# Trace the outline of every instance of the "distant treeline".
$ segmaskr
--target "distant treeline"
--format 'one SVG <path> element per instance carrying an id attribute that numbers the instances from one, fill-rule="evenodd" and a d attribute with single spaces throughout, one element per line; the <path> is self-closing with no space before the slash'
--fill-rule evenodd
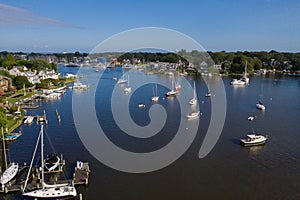
<path id="1" fill-rule="evenodd" d="M 285 53 L 273 51 L 267 52 L 262 51 L 260 52 L 247 52 L 249 51 L 228 53 L 229 52 L 208 52 L 213 60 L 217 65 L 221 65 L 222 69 L 223 70 L 230 73 L 241 73 L 244 69 L 245 64 L 247 63 L 248 72 L 253 72 L 254 70 L 258 70 L 263 68 L 268 70 L 273 69 L 281 71 L 283 70 L 296 71 L 300 71 L 300 53 Z"/>
<path id="2" fill-rule="evenodd" d="M 105 57 L 108 61 L 117 58 L 121 63 L 125 60 L 138 60 L 143 63 L 150 62 L 164 62 L 175 63 L 182 62 L 184 67 L 187 67 L 191 61 L 195 66 L 199 66 L 205 64 L 209 67 L 216 65 L 221 68 L 220 73 L 242 73 L 247 62 L 247 68 L 249 73 L 253 73 L 254 70 L 265 69 L 270 70 L 268 69 L 295 71 L 300 71 L 300 53 L 294 53 L 278 52 L 273 50 L 269 52 L 264 51 L 254 52 L 243 51 L 233 52 L 227 52 L 223 51 L 219 52 L 203 52 L 194 50 L 190 52 L 185 50 L 181 50 L 175 53 L 144 52 L 131 52 L 127 53 L 115 52 L 117 53 L 111 52 L 95 54 L 90 55 L 86 53 L 81 53 L 77 51 L 73 53 L 64 53 L 46 54 L 60 58 L 64 58 L 68 61 L 75 57 L 80 58 L 79 61 L 86 59 L 87 57 L 92 58 Z M 11 56 L 8 62 L 7 59 L 8 52 L 0 52 L 0 65 L 3 66 L 7 65 L 9 68 L 16 61 L 29 67 L 30 68 L 36 68 L 41 63 L 27 63 L 26 61 L 14 60 L 13 62 Z M 31 53 L 27 56 L 34 56 L 43 55 L 43 54 Z M 13 53 L 14 55 L 25 54 L 21 52 Z M 54 68 L 57 66 L 51 66 L 49 68 Z"/>
<path id="3" fill-rule="evenodd" d="M 1 54 L 0 61 L 0 67 L 3 67 L 8 69 L 9 70 L 14 66 L 25 66 L 29 69 L 38 71 L 48 69 L 52 69 L 56 71 L 58 70 L 58 67 L 56 63 L 49 63 L 46 61 L 42 59 L 38 58 L 30 60 L 26 60 L 18 58 L 16 58 L 10 53 L 6 53 L 8 54 Z"/>

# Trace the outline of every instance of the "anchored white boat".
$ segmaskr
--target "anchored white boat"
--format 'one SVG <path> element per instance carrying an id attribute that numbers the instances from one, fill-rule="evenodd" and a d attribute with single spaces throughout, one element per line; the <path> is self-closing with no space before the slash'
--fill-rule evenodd
<path id="1" fill-rule="evenodd" d="M 254 116 L 250 116 L 246 119 L 248 119 L 248 121 L 252 121 L 256 118 Z"/>
<path id="2" fill-rule="evenodd" d="M 140 108 L 144 108 L 145 106 L 145 104 L 138 104 L 139 109 Z"/>
<path id="3" fill-rule="evenodd" d="M 211 97 L 211 93 L 209 92 L 208 91 L 205 95 L 205 97 Z"/>
<path id="4" fill-rule="evenodd" d="M 17 174 L 19 169 L 19 165 L 16 163 L 12 162 L 3 173 L 1 176 L 0 181 L 2 185 L 4 185 L 12 180 Z"/>
<path id="5" fill-rule="evenodd" d="M 41 189 L 37 189 L 27 192 L 23 191 L 22 195 L 25 196 L 35 198 L 50 198 L 54 199 L 61 198 L 75 197 L 77 194 L 75 187 L 67 184 L 56 184 L 50 185 L 45 183 L 44 178 L 44 168 L 45 166 L 43 152 L 44 145 L 43 142 L 43 125 L 41 125 L 41 129 L 36 145 L 37 148 L 39 140 L 40 140 L 41 144 L 41 165 L 42 187 Z M 29 177 L 33 162 L 36 151 L 36 148 L 35 149 L 28 173 L 26 179 L 24 187 L 24 190 L 26 190 Z"/>
<path id="6" fill-rule="evenodd" d="M 186 118 L 189 120 L 195 119 L 199 117 L 200 113 L 200 111 L 194 111 L 196 112 L 192 112 L 186 115 Z"/>
<path id="7" fill-rule="evenodd" d="M 76 81 L 78 82 L 74 82 L 73 89 L 88 89 L 89 87 L 90 86 L 80 83 L 82 82 Z"/>
<path id="8" fill-rule="evenodd" d="M 27 117 L 24 121 L 24 123 L 28 125 L 32 123 L 33 123 L 34 117 L 32 116 L 27 116 Z"/>
<path id="9" fill-rule="evenodd" d="M 122 76 L 117 82 L 117 84 L 123 84 L 129 82 L 127 81 L 129 80 L 125 79 L 124 74 L 123 67 L 122 70 Z"/>
<path id="10" fill-rule="evenodd" d="M 231 85 L 245 85 L 249 84 L 250 79 L 249 78 L 247 75 L 247 60 L 246 62 L 244 75 L 239 79 L 234 79 L 231 81 Z"/>
<path id="11" fill-rule="evenodd" d="M 266 108 L 264 104 L 260 101 L 257 103 L 256 102 L 256 107 L 261 110 L 265 110 Z"/>
<path id="12" fill-rule="evenodd" d="M 158 102 L 159 98 L 158 94 L 157 93 L 157 85 L 156 83 L 156 86 L 155 90 L 156 88 L 155 93 L 154 95 L 154 88 L 153 89 L 153 95 L 155 96 L 153 96 L 151 100 L 154 102 Z"/>
<path id="13" fill-rule="evenodd" d="M 167 92 L 166 95 L 166 97 L 175 97 L 177 93 L 176 89 L 175 91 L 174 88 L 174 82 L 172 78 L 172 90 Z"/>
<path id="14" fill-rule="evenodd" d="M 124 88 L 124 92 L 126 93 L 130 93 L 131 91 L 131 87 L 129 85 L 129 75 L 128 78 L 128 83 L 127 87 Z"/>
<path id="15" fill-rule="evenodd" d="M 197 103 L 197 96 L 196 92 L 195 81 L 194 82 L 194 96 L 193 97 L 189 102 L 190 105 L 196 105 Z"/>
<path id="16" fill-rule="evenodd" d="M 249 134 L 246 139 L 241 139 L 240 141 L 241 145 L 246 146 L 252 146 L 265 144 L 265 143 L 268 138 L 269 137 L 261 135 Z"/>

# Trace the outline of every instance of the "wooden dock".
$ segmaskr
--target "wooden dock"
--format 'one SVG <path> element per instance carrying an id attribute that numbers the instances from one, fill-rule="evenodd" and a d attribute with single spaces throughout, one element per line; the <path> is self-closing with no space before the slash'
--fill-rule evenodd
<path id="1" fill-rule="evenodd" d="M 89 175 L 90 171 L 89 164 L 88 162 L 84 162 L 81 168 L 75 167 L 75 171 L 74 171 L 72 179 L 62 180 L 49 180 L 45 182 L 48 184 L 71 184 L 76 186 L 77 185 L 88 185 Z M 24 165 L 21 169 L 16 178 L 15 179 L 4 186 L 0 187 L 0 193 L 4 193 L 19 192 L 23 189 L 28 171 L 29 170 L 29 166 Z M 39 171 L 39 167 L 34 167 L 33 171 L 30 176 L 27 187 L 29 190 L 33 190 L 42 188 L 41 179 L 41 172 Z"/>

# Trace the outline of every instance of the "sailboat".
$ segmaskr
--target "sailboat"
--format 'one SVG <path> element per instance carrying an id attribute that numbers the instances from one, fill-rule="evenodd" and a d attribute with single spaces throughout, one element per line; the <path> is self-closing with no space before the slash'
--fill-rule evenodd
<path id="1" fill-rule="evenodd" d="M 172 97 L 176 96 L 177 93 L 174 89 L 174 81 L 172 78 L 172 90 L 167 92 L 166 95 L 168 97 Z"/>
<path id="2" fill-rule="evenodd" d="M 196 105 L 197 103 L 197 96 L 196 92 L 195 81 L 194 82 L 194 96 L 189 102 L 190 105 Z"/>
<path id="3" fill-rule="evenodd" d="M 122 77 L 116 82 L 119 84 L 123 84 L 127 82 L 128 80 L 124 78 L 124 72 L 122 67 Z"/>
<path id="4" fill-rule="evenodd" d="M 19 169 L 19 167 L 18 163 L 15 163 L 13 162 L 8 165 L 7 164 L 7 160 L 5 144 L 3 130 L 3 126 L 2 129 L 2 134 L 3 146 L 5 162 L 6 169 L 5 170 L 2 174 L 0 178 L 0 181 L 3 187 L 6 183 L 7 183 L 11 181 L 17 174 Z"/>
<path id="5" fill-rule="evenodd" d="M 27 192 L 23 191 L 22 195 L 27 197 L 38 198 L 50 198 L 55 199 L 60 198 L 75 197 L 77 194 L 75 187 L 67 184 L 56 184 L 50 185 L 45 183 L 44 178 L 44 169 L 45 167 L 43 151 L 44 147 L 43 138 L 43 123 L 41 126 L 41 130 L 37 141 L 36 146 L 30 166 L 28 174 L 25 181 L 24 190 L 26 190 L 27 185 L 29 177 L 33 162 L 37 147 L 39 141 L 40 139 L 41 153 L 41 166 L 42 188 Z"/>
<path id="6" fill-rule="evenodd" d="M 179 82 L 179 76 L 178 74 L 177 79 L 175 86 L 175 89 L 178 93 L 181 89 L 181 86 Z"/>
<path id="7" fill-rule="evenodd" d="M 244 75 L 239 79 L 234 79 L 231 81 L 231 85 L 245 85 L 249 84 L 249 80 L 250 80 L 248 76 L 247 78 L 247 60 L 246 62 Z"/>
<path id="8" fill-rule="evenodd" d="M 189 120 L 195 119 L 199 117 L 200 113 L 199 109 L 198 111 L 194 111 L 186 115 L 186 118 Z"/>
<path id="9" fill-rule="evenodd" d="M 157 93 L 157 83 L 155 89 L 156 89 L 154 94 L 154 87 L 153 89 L 153 93 L 154 97 L 153 95 L 152 99 L 153 102 L 158 102 L 159 98 L 158 94 Z"/>
<path id="10" fill-rule="evenodd" d="M 129 75 L 128 77 L 128 87 L 125 87 L 124 90 L 125 93 L 130 93 L 131 91 L 131 87 L 129 85 Z"/>
<path id="11" fill-rule="evenodd" d="M 188 120 L 192 120 L 198 118 L 200 115 L 200 110 L 199 110 L 196 102 L 196 107 L 192 108 L 192 110 L 188 115 L 187 113 L 186 117 Z"/>

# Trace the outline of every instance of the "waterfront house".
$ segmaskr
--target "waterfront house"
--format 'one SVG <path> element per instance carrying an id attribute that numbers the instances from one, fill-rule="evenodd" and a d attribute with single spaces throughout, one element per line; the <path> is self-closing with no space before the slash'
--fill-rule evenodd
<path id="1" fill-rule="evenodd" d="M 0 95 L 6 94 L 4 93 L 7 92 L 10 90 L 13 90 L 11 91 L 15 90 L 13 86 L 12 85 L 12 80 L 8 77 L 1 75 L 0 76 Z"/>

